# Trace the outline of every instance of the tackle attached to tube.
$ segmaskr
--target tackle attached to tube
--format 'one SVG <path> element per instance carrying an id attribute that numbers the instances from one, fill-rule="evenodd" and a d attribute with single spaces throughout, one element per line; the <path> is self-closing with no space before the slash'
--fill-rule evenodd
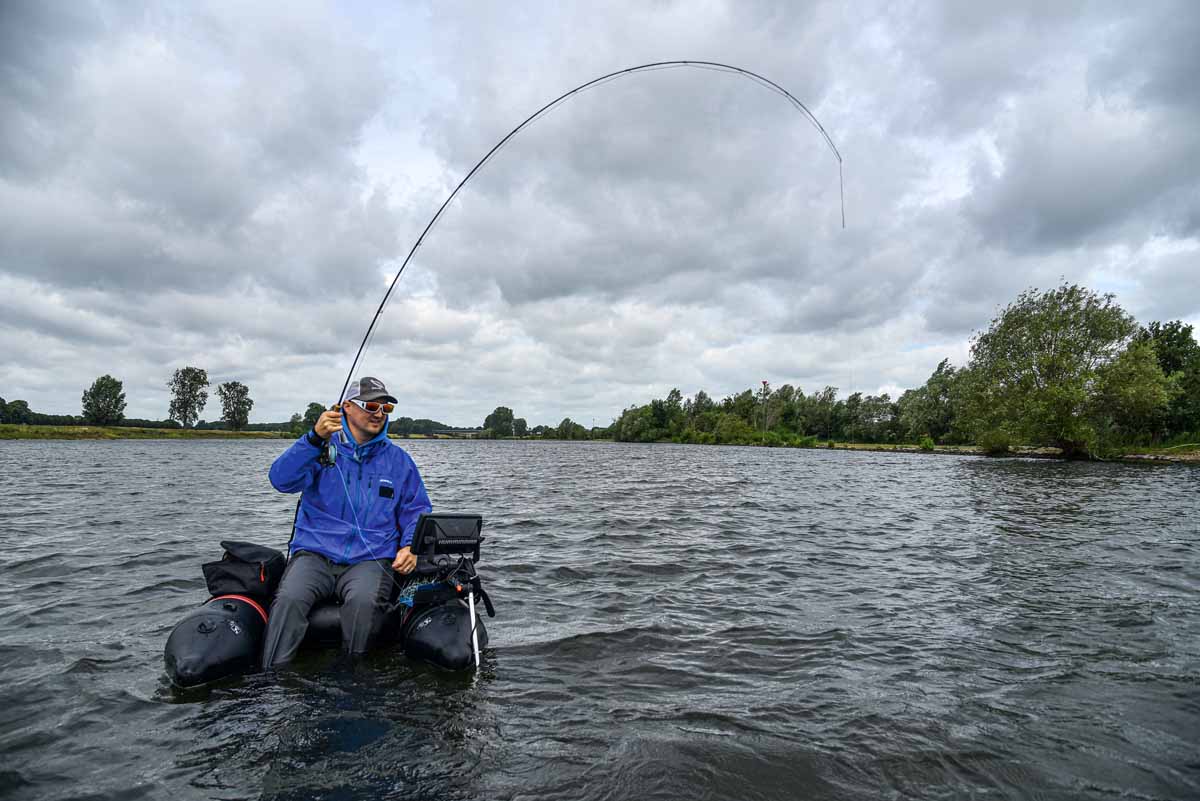
<path id="1" fill-rule="evenodd" d="M 411 575 L 393 582 L 387 614 L 381 619 L 375 648 L 399 644 L 407 656 L 449 670 L 479 669 L 489 636 L 475 606 L 481 600 L 488 616 L 495 617 L 495 609 L 475 568 L 483 541 L 481 515 L 425 514 L 419 519 L 413 545 L 419 564 Z M 169 680 L 177 687 L 189 687 L 259 670 L 272 595 L 282 572 L 276 551 L 247 543 L 223 543 L 238 557 L 221 560 L 221 570 L 209 569 L 212 597 L 186 615 L 170 634 L 164 649 L 164 664 Z M 342 644 L 340 607 L 336 599 L 315 605 L 309 613 L 303 649 L 338 647 Z"/>

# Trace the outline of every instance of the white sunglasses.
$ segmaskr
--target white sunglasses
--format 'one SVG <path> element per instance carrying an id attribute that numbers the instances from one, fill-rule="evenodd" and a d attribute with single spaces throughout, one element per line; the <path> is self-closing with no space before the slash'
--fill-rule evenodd
<path id="1" fill-rule="evenodd" d="M 395 408 L 394 404 L 386 402 L 382 403 L 375 401 L 362 401 L 358 399 L 350 399 L 350 402 L 360 407 L 369 413 L 375 413 L 381 411 L 385 414 L 390 414 Z"/>

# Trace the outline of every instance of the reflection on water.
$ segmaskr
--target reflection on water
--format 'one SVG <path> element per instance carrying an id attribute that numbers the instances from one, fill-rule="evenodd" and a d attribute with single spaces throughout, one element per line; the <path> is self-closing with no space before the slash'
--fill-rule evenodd
<path id="1" fill-rule="evenodd" d="M 271 491 L 264 471 L 286 442 L 130 442 L 0 443 L 0 466 L 13 480 L 0 485 L 0 670 L 0 797 L 27 798 L 732 798 L 1178 798 L 1200 796 L 1200 560 L 1200 470 L 869 453 L 573 443 L 410 442 L 437 509 L 483 513 L 487 522 L 482 572 L 498 608 L 482 673 L 449 676 L 386 651 L 354 664 L 332 653 L 306 655 L 289 672 L 240 678 L 181 694 L 162 675 L 162 646 L 173 624 L 205 596 L 199 564 L 218 555 L 227 536 L 279 546 L 287 540 L 295 500 Z"/>

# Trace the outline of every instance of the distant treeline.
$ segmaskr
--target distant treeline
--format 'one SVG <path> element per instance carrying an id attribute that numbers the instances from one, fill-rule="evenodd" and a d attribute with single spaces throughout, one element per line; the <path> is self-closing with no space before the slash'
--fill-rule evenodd
<path id="1" fill-rule="evenodd" d="M 530 428 L 524 418 L 515 418 L 512 408 L 500 406 L 485 418 L 481 429 L 477 429 L 479 438 L 530 438 L 575 440 L 598 439 L 611 439 L 609 429 L 601 428 L 588 429 L 566 417 L 557 426 L 539 425 Z"/>
<path id="2" fill-rule="evenodd" d="M 78 426 L 99 425 L 164 429 L 184 429 L 180 421 L 173 419 L 156 420 L 125 417 L 119 412 L 98 420 L 95 416 L 46 414 L 33 411 L 25 400 L 6 401 L 0 396 L 0 423 L 33 425 Z M 229 430 L 279 432 L 289 432 L 298 435 L 310 429 L 326 406 L 311 402 L 305 414 L 294 414 L 289 421 L 265 423 L 243 423 L 236 427 L 224 419 L 212 421 L 198 420 L 190 428 L 198 430 Z M 400 417 L 389 423 L 388 432 L 394 436 L 430 435 L 447 432 L 471 432 L 479 429 L 456 427 L 435 420 Z M 119 392 L 121 383 L 113 379 Z"/>
<path id="3" fill-rule="evenodd" d="M 686 400 L 676 388 L 664 398 L 626 409 L 612 425 L 612 436 L 619 441 L 811 446 L 817 439 L 864 443 L 975 444 L 1000 454 L 1014 445 L 1053 446 L 1067 454 L 1101 456 L 1127 446 L 1200 442 L 1200 350 L 1190 326 L 1178 321 L 1140 326 L 1115 303 L 1112 295 L 1100 295 L 1070 284 L 1045 292 L 1029 289 L 992 321 L 990 329 L 973 337 L 969 364 L 957 368 L 944 359 L 923 385 L 898 396 L 855 394 L 838 400 L 836 387 L 828 386 L 809 395 L 788 383 L 772 391 L 769 384 L 715 401 L 702 391 Z"/>
<path id="4" fill-rule="evenodd" d="M 209 424 L 197 419 L 207 402 L 210 383 L 205 370 L 189 366 L 176 370 L 167 384 L 172 393 L 167 420 L 125 418 L 126 398 L 121 381 L 108 374 L 98 377 L 81 396 L 81 415 L 53 415 L 34 412 L 25 400 L 6 401 L 0 397 L 0 423 L 35 425 L 74 426 L 109 426 L 155 428 L 197 428 L 272 431 L 287 430 L 290 424 L 248 424 L 248 415 L 254 403 L 245 384 L 237 381 L 228 381 L 218 385 L 217 392 L 222 408 L 221 423 Z"/>
<path id="5" fill-rule="evenodd" d="M 6 401 L 0 397 L 0 423 L 35 425 L 76 426 L 95 425 L 80 415 L 58 415 L 41 413 L 31 410 L 27 402 L 23 400 Z M 155 428 L 183 428 L 177 420 L 153 420 L 123 417 L 119 420 L 104 424 L 116 426 Z"/>
<path id="6" fill-rule="evenodd" d="M 224 416 L 221 420 L 210 421 L 194 419 L 207 395 L 193 390 L 187 416 L 192 425 L 186 425 L 179 419 L 152 420 L 124 417 L 125 398 L 121 381 L 107 375 L 99 377 L 83 395 L 83 413 L 79 415 L 44 414 L 31 409 L 25 400 L 6 401 L 0 396 L 0 423 L 57 426 L 108 426 L 165 429 L 226 430 L 274 432 L 300 434 L 311 428 L 326 407 L 322 403 L 310 402 L 304 414 L 296 413 L 287 422 L 247 423 L 245 418 L 252 404 L 246 386 L 237 382 L 221 384 Z M 468 428 L 457 428 L 435 420 L 401 417 L 389 423 L 389 433 L 395 436 L 429 435 L 440 432 L 475 431 Z M 204 371 L 189 367 L 176 372 L 178 376 L 199 375 L 204 387 L 207 381 Z M 173 411 L 180 411 L 177 395 L 173 402 Z"/>
<path id="7" fill-rule="evenodd" d="M 405 437 L 416 435 L 430 436 L 437 433 L 454 432 L 467 432 L 479 430 L 466 427 L 456 427 L 437 421 L 423 418 L 415 419 L 408 417 L 401 417 L 389 423 L 389 435 Z"/>

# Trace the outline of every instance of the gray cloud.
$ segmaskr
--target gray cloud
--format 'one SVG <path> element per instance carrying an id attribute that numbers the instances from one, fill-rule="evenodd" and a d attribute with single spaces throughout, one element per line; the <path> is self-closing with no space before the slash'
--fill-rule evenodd
<path id="1" fill-rule="evenodd" d="M 995 128 L 1000 170 L 979 159 L 974 168 L 975 193 L 966 209 L 986 237 L 1011 249 L 1044 252 L 1087 244 L 1149 239 L 1158 236 L 1194 236 L 1200 180 L 1200 105 L 1194 90 L 1194 77 L 1200 65 L 1194 42 L 1200 34 L 1200 20 L 1193 5 L 1160 3 L 1131 12 L 1116 6 L 1106 8 L 1110 15 L 1073 23 L 1081 32 L 1074 45 L 1042 60 L 1043 69 L 1051 67 L 1029 91 L 1009 101 Z"/>
<path id="2" fill-rule="evenodd" d="M 1196 187 L 1200 181 L 1200 133 L 1182 120 L 1172 120 L 1155 113 L 1144 114 L 1139 125 L 1108 109 L 1095 107 L 1073 115 L 1060 115 L 1052 109 L 1058 98 L 1047 98 L 1044 112 L 1023 120 L 1017 129 L 1001 140 L 1004 166 L 999 175 L 976 163 L 974 196 L 966 210 L 987 237 L 1014 250 L 1048 251 L 1093 242 L 1103 245 L 1106 239 L 1148 238 L 1161 235 L 1188 236 L 1196 232 L 1185 227 L 1195 217 Z M 1051 128 L 1035 122 L 1058 117 Z"/>
<path id="3" fill-rule="evenodd" d="M 1117 92 L 1135 97 L 1140 105 L 1172 107 L 1194 117 L 1200 110 L 1196 102 L 1195 76 L 1200 73 L 1200 51 L 1194 46 L 1200 35 L 1200 19 L 1194 6 L 1186 0 L 1164 0 L 1138 8 L 1117 5 L 1120 24 L 1112 27 L 1106 46 L 1089 65 L 1090 84 L 1096 93 L 1103 95 Z"/>
<path id="4" fill-rule="evenodd" d="M 93 7 L 86 3 L 54 3 L 12 2 L 0 5 L 0 97 L 6 98 L 4 115 L 0 115 L 0 176 L 16 179 L 35 179 L 69 155 L 68 135 L 78 129 L 78 121 L 63 111 L 61 100 L 72 92 L 72 78 L 81 56 L 81 50 L 92 42 L 103 26 Z"/>
<path id="5" fill-rule="evenodd" d="M 265 285 L 307 291 L 331 272 L 372 270 L 395 253 L 398 217 L 383 188 L 372 188 L 354 157 L 362 128 L 379 110 L 389 84 L 376 55 L 349 39 L 319 8 L 293 7 L 288 14 L 261 14 L 228 4 L 194 12 L 186 5 L 113 20 L 108 11 L 76 16 L 62 11 L 33 14 L 30 4 L 8 4 L 22 11 L 11 35 L 27 45 L 10 53 L 6 104 L 14 122 L 3 131 L 10 177 L 0 187 L 0 254 L 6 270 L 67 286 L 82 284 L 125 290 L 155 286 L 198 290 L 223 287 L 249 277 Z M 27 42 L 54 41 L 47 54 Z M 355 284 L 343 282 L 333 292 L 357 292 Z"/>

